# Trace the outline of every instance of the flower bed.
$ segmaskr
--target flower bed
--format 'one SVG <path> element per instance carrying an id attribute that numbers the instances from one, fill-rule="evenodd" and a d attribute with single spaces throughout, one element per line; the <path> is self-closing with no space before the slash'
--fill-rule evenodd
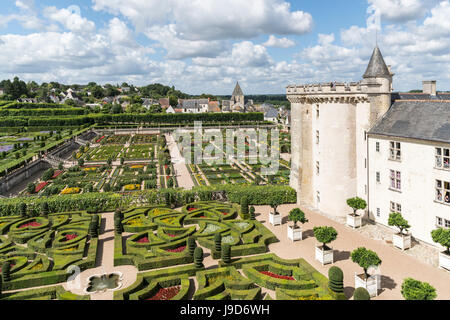
<path id="1" fill-rule="evenodd" d="M 173 253 L 178 253 L 183 252 L 186 248 L 186 246 L 180 246 L 180 247 L 173 249 L 168 249 L 165 251 Z"/>
<path id="2" fill-rule="evenodd" d="M 100 143 L 105 137 L 106 136 L 102 136 L 102 137 L 96 140 L 96 143 Z"/>
<path id="3" fill-rule="evenodd" d="M 37 193 L 43 189 L 44 187 L 48 185 L 48 182 L 44 181 L 46 182 L 42 182 L 38 184 L 35 188 L 35 193 Z"/>
<path id="4" fill-rule="evenodd" d="M 78 235 L 76 234 L 69 234 L 65 235 L 65 241 L 69 241 L 74 239 L 78 237 Z"/>
<path id="5" fill-rule="evenodd" d="M 143 237 L 141 238 L 135 242 L 139 243 L 149 243 L 149 241 L 148 237 Z"/>
<path id="6" fill-rule="evenodd" d="M 80 193 L 81 189 L 76 187 L 72 188 L 65 188 L 65 189 L 61 191 L 61 194 L 65 195 L 72 194 L 76 194 Z"/>
<path id="7" fill-rule="evenodd" d="M 133 169 L 140 169 L 145 167 L 142 165 L 134 165 L 130 167 Z"/>
<path id="8" fill-rule="evenodd" d="M 56 178 L 64 172 L 61 170 L 57 170 L 51 178 L 54 179 Z"/>
<path id="9" fill-rule="evenodd" d="M 42 224 L 35 221 L 31 222 L 29 222 L 22 225 L 17 228 L 20 229 L 21 229 L 29 227 L 38 227 L 42 225 Z"/>
<path id="10" fill-rule="evenodd" d="M 174 287 L 166 288 L 162 288 L 152 297 L 145 300 L 170 300 L 174 297 L 179 293 L 181 289 L 180 286 L 176 286 Z"/>
<path id="11" fill-rule="evenodd" d="M 260 271 L 260 273 L 271 277 L 274 278 L 285 280 L 296 280 L 291 276 L 285 276 L 276 274 L 269 271 Z"/>
<path id="12" fill-rule="evenodd" d="M 124 190 L 127 191 L 139 190 L 141 189 L 141 185 L 137 184 L 132 184 L 124 186 Z"/>

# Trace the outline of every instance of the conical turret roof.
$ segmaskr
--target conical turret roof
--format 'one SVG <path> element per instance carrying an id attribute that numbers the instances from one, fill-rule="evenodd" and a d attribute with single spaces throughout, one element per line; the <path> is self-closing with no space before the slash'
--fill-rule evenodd
<path id="1" fill-rule="evenodd" d="M 237 83 L 232 95 L 235 96 L 242 96 L 244 95 L 242 90 L 238 82 Z"/>
<path id="2" fill-rule="evenodd" d="M 371 58 L 365 73 L 362 78 L 391 77 L 391 73 L 386 65 L 380 50 L 377 45 L 374 50 Z"/>

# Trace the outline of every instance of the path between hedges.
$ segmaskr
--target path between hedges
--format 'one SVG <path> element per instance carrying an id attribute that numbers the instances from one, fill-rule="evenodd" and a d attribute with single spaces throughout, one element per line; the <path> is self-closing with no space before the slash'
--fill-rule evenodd
<path id="1" fill-rule="evenodd" d="M 178 146 L 174 140 L 173 136 L 170 134 L 166 134 L 166 139 L 175 172 L 178 185 L 181 188 L 189 190 L 193 188 L 195 185 L 187 168 L 184 157 L 180 153 Z"/>
<path id="2" fill-rule="evenodd" d="M 295 242 L 287 238 L 287 226 L 293 224 L 287 221 L 287 217 L 290 210 L 299 206 L 295 205 L 282 205 L 278 209 L 283 218 L 283 225 L 274 227 L 269 222 L 269 213 L 272 209 L 268 206 L 256 206 L 257 220 L 261 222 L 276 235 L 280 242 L 269 245 L 269 250 L 284 259 L 294 259 L 303 258 L 321 273 L 328 277 L 328 269 L 333 265 L 341 268 L 344 273 L 344 280 L 345 292 L 348 298 L 353 295 L 355 273 L 362 274 L 362 269 L 356 264 L 351 261 L 350 254 L 353 250 L 359 247 L 365 247 L 376 252 L 382 261 L 380 268 L 382 276 L 382 292 L 374 300 L 394 300 L 403 299 L 401 292 L 401 286 L 405 278 L 409 277 L 430 283 L 437 291 L 437 299 L 450 300 L 450 273 L 427 264 L 383 242 L 369 238 L 340 223 L 302 206 L 303 210 L 310 221 L 302 226 L 304 240 Z M 314 259 L 316 240 L 313 236 L 313 226 L 332 226 L 337 230 L 338 234 L 337 240 L 331 243 L 331 247 L 335 250 L 335 264 L 322 266 L 322 264 Z"/>

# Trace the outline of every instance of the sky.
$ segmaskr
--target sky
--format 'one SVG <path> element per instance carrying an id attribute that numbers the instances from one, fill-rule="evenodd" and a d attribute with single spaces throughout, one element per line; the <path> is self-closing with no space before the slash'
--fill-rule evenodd
<path id="1" fill-rule="evenodd" d="M 245 94 L 283 94 L 287 85 L 337 81 L 360 81 L 376 43 L 394 74 L 394 89 L 404 91 L 421 88 L 422 80 L 437 80 L 438 90 L 450 90 L 450 0 L 203 0 L 2 0 L 0 11 L 0 79 L 12 79 L 15 75 L 26 81 L 46 82 L 55 81 L 67 84 L 86 84 L 90 82 L 118 84 L 125 82 L 139 86 L 156 83 L 172 86 L 189 94 L 206 93 L 229 96 L 238 80 Z"/>

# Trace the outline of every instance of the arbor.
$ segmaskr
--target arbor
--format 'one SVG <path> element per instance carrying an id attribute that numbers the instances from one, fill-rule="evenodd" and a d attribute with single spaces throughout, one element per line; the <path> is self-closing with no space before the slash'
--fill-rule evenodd
<path id="1" fill-rule="evenodd" d="M 356 215 L 357 215 L 357 210 L 364 210 L 367 206 L 367 205 L 366 201 L 358 197 L 354 197 L 347 200 L 347 205 L 353 209 L 353 214 Z"/>
<path id="2" fill-rule="evenodd" d="M 313 228 L 314 234 L 318 242 L 322 243 L 324 249 L 326 248 L 328 243 L 330 243 L 335 240 L 336 240 L 338 234 L 336 230 L 332 227 L 328 227 L 324 226 L 325 227 L 315 227 Z"/>
<path id="3" fill-rule="evenodd" d="M 434 300 L 437 296 L 435 288 L 428 283 L 419 281 L 411 278 L 406 278 L 402 284 L 401 292 L 403 297 L 407 300 Z"/>
<path id="4" fill-rule="evenodd" d="M 351 253 L 351 258 L 353 262 L 358 264 L 361 268 L 363 268 L 366 278 L 369 277 L 367 271 L 369 267 L 378 266 L 382 263 L 382 261 L 375 252 L 374 252 L 363 247 L 360 247 L 356 249 Z"/>
<path id="5" fill-rule="evenodd" d="M 433 230 L 431 233 L 433 241 L 440 244 L 445 247 L 446 247 L 446 254 L 450 254 L 450 229 L 446 229 L 440 228 L 439 229 Z"/>
<path id="6" fill-rule="evenodd" d="M 388 220 L 388 225 L 390 226 L 394 226 L 398 228 L 399 228 L 400 232 L 398 233 L 403 234 L 404 229 L 407 233 L 410 226 L 407 220 L 404 219 L 400 213 L 391 213 Z"/>
<path id="7" fill-rule="evenodd" d="M 294 222 L 294 228 L 297 228 L 297 223 L 299 222 L 303 224 L 309 221 L 306 219 L 305 214 L 301 209 L 297 208 L 294 209 L 292 209 L 289 213 L 289 220 L 293 222 Z"/>

